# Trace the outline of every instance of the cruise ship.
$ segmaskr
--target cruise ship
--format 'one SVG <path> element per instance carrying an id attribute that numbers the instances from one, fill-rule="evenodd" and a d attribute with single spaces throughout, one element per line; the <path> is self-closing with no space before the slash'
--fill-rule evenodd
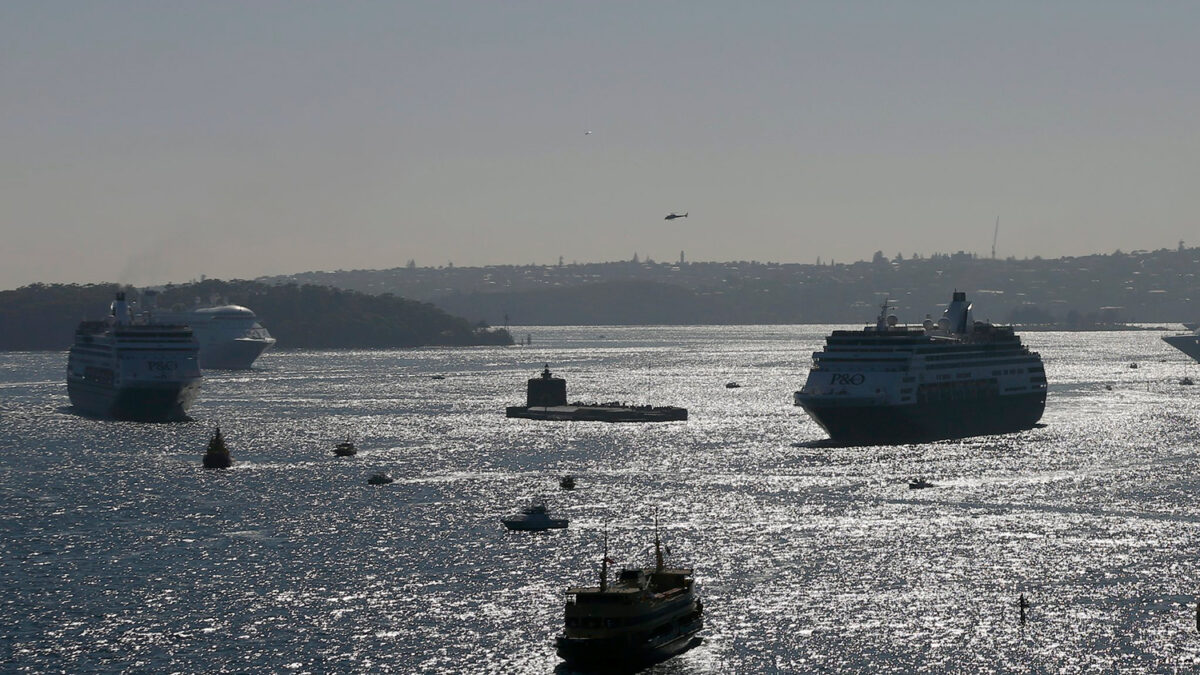
<path id="1" fill-rule="evenodd" d="M 1163 342 L 1164 341 L 1195 360 L 1200 361 L 1200 329 L 1194 329 L 1194 332 L 1162 337 Z"/>
<path id="2" fill-rule="evenodd" d="M 885 302 L 876 324 L 860 330 L 838 330 L 827 337 L 824 349 L 813 354 L 811 369 L 804 387 L 794 395 L 795 405 L 800 406 L 838 443 L 854 445 L 900 443 L 1005 433 L 1034 427 L 1044 410 L 1048 385 L 1040 356 L 1023 345 L 1012 328 L 974 321 L 965 292 L 955 291 L 943 317 L 935 323 L 927 317 L 922 327 L 902 327 Z"/>
<path id="3" fill-rule="evenodd" d="M 79 324 L 68 358 L 67 383 L 70 401 L 77 411 L 87 415 L 135 421 L 179 421 L 188 419 L 187 412 L 199 393 L 201 372 L 198 361 L 198 347 L 191 329 L 186 326 L 145 323 L 134 318 L 124 293 L 118 293 L 111 307 L 110 317 L 103 321 L 85 321 Z"/>
<path id="4" fill-rule="evenodd" d="M 261 354 L 275 344 L 276 340 L 258 320 L 256 314 L 246 307 L 229 304 L 202 306 L 198 303 L 193 309 L 182 311 L 162 311 L 157 308 L 157 294 L 153 291 L 147 291 L 142 294 L 143 303 L 142 312 L 152 323 L 190 326 L 199 345 L 200 368 L 205 369 L 248 369 Z"/>

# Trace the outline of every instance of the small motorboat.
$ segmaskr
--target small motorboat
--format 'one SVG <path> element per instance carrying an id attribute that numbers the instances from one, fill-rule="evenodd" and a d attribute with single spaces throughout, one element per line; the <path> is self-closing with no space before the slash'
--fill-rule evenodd
<path id="1" fill-rule="evenodd" d="M 908 489 L 922 489 L 934 487 L 934 483 L 928 481 L 923 477 L 919 477 L 908 482 Z"/>
<path id="2" fill-rule="evenodd" d="M 559 484 L 561 488 L 569 490 L 576 488 L 576 481 L 574 475 L 565 475 L 560 478 Z"/>
<path id="3" fill-rule="evenodd" d="M 1129 368 L 1132 369 L 1136 369 L 1139 367 L 1137 363 L 1135 362 L 1129 364 Z"/>
<path id="4" fill-rule="evenodd" d="M 222 469 L 231 467 L 233 462 L 229 451 L 219 428 L 217 427 L 214 434 L 210 440 L 205 454 L 203 460 L 203 467 L 206 469 Z"/>
<path id="5" fill-rule="evenodd" d="M 500 520 L 508 530 L 529 531 L 541 531 L 549 529 L 561 529 L 567 527 L 569 521 L 565 518 L 552 518 L 544 501 L 535 501 L 523 508 L 520 513 L 507 516 Z"/>
<path id="6" fill-rule="evenodd" d="M 1179 380 L 1179 384 L 1187 386 L 1194 385 L 1194 381 L 1189 376 L 1185 376 Z"/>
<path id="7" fill-rule="evenodd" d="M 436 380 L 442 380 L 446 379 L 444 375 L 439 374 L 431 375 L 431 379 Z"/>
<path id="8" fill-rule="evenodd" d="M 333 452 L 336 456 L 343 457 L 354 456 L 357 452 L 355 445 L 348 438 L 347 440 L 336 445 Z"/>
<path id="9" fill-rule="evenodd" d="M 727 383 L 726 382 L 725 387 L 728 389 L 732 389 L 739 388 L 743 386 L 736 382 L 732 381 Z"/>
<path id="10" fill-rule="evenodd" d="M 385 473 L 376 473 L 367 480 L 367 483 L 371 485 L 386 485 L 394 482 L 394 479 Z"/>

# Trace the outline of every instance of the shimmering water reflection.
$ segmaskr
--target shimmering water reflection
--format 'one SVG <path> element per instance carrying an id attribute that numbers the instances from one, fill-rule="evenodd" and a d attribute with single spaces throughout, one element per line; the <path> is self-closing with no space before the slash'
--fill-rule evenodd
<path id="1" fill-rule="evenodd" d="M 0 354 L 0 656 L 7 670 L 550 672 L 565 586 L 594 580 L 603 528 L 609 527 L 611 555 L 623 564 L 649 564 L 652 516 L 657 509 L 675 561 L 696 566 L 708 620 L 703 645 L 655 669 L 663 673 L 864 670 L 1191 670 L 1200 660 L 1196 629 L 1200 390 L 1177 384 L 1199 367 L 1149 333 L 1029 334 L 1024 338 L 1045 357 L 1051 394 L 1042 428 L 1008 436 L 879 448 L 822 448 L 822 433 L 790 401 L 828 327 L 714 328 L 533 328 L 533 347 L 373 352 L 273 352 L 249 373 L 210 373 L 192 423 L 159 425 L 96 421 L 72 415 L 64 391 L 65 354 Z M 658 425 L 553 424 L 502 417 L 545 361 L 568 379 L 570 397 L 687 406 L 691 421 Z M 572 519 L 569 530 L 532 535 L 505 532 L 498 519 L 539 493 Z M 229 472 L 204 472 L 198 459 L 215 424 L 223 428 L 237 463 Z M 330 449 L 348 436 L 361 448 L 356 458 L 336 459 Z M 365 478 L 382 469 L 399 479 L 389 487 L 368 488 Z M 1019 592 L 1034 603 L 1024 628 L 1016 621 Z M 558 490 L 558 475 L 577 475 L 577 490 Z M 931 490 L 908 490 L 914 475 L 937 483 Z"/>

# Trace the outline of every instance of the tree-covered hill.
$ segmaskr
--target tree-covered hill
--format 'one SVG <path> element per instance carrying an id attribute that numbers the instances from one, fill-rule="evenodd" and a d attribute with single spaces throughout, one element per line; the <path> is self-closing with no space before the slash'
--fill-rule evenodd
<path id="1" fill-rule="evenodd" d="M 249 306 L 278 341 L 277 348 L 398 348 L 430 345 L 449 346 L 512 344 L 511 336 L 504 329 L 491 329 L 448 314 L 432 305 L 386 294 L 377 296 L 326 287 L 294 284 L 270 285 L 257 282 L 207 280 L 198 283 L 166 286 L 157 300 L 160 308 L 190 308 L 197 298 Z M 104 317 L 117 290 L 126 290 L 133 299 L 137 290 L 113 284 L 64 285 L 60 284 L 36 284 L 0 293 L 0 350 L 56 350 L 69 348 L 77 322 L 85 318 L 96 319 Z"/>

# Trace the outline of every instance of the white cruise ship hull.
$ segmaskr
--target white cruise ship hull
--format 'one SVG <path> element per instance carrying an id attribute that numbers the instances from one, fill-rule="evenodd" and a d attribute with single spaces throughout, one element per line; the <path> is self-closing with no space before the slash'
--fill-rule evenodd
<path id="1" fill-rule="evenodd" d="M 94 383 L 71 377 L 68 381 L 68 393 L 71 403 L 77 411 L 85 415 L 112 419 L 145 422 L 189 421 L 187 412 L 198 397 L 200 389 L 200 379 L 184 382 L 156 382 L 132 383 L 118 387 Z"/>
<path id="2" fill-rule="evenodd" d="M 201 343 L 199 353 L 199 364 L 202 369 L 249 369 L 257 358 L 265 351 L 274 344 L 274 340 L 235 339 L 228 341 Z"/>
<path id="3" fill-rule="evenodd" d="M 1200 361 L 1200 334 L 1183 334 L 1185 335 L 1163 336 L 1163 340 L 1180 351 L 1194 359 Z"/>
<path id="4" fill-rule="evenodd" d="M 855 445 L 894 444 L 1007 433 L 1029 429 L 1036 425 L 1044 411 L 1046 395 L 1044 391 L 1004 396 L 981 396 L 956 400 L 935 400 L 899 405 L 881 404 L 873 398 L 851 400 L 841 397 L 835 399 L 797 394 L 796 401 L 829 435 L 833 442 Z"/>
<path id="5" fill-rule="evenodd" d="M 160 311 L 153 307 L 145 312 L 152 323 L 187 325 L 193 330 L 199 349 L 199 364 L 201 369 L 249 369 L 260 355 L 277 342 L 261 324 L 252 310 L 238 305 L 221 305 L 221 306 L 197 308 L 189 311 Z"/>

